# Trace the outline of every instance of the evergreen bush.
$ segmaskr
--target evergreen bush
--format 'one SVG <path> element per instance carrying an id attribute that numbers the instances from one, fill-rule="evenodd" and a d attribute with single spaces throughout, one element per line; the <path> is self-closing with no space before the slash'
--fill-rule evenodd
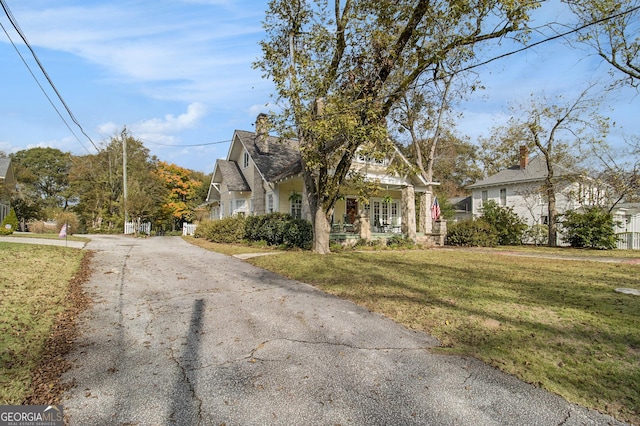
<path id="1" fill-rule="evenodd" d="M 17 216 L 14 209 L 11 209 L 8 215 L 4 218 L 2 222 L 0 231 L 0 235 L 10 235 L 15 231 L 19 229 L 19 224 Z"/>
<path id="2" fill-rule="evenodd" d="M 611 249 L 615 248 L 617 244 L 617 237 L 615 233 L 613 215 L 609 212 L 597 207 L 587 208 L 583 214 L 572 210 L 564 213 L 561 223 L 565 230 L 563 240 L 572 246 L 578 248 Z"/>
<path id="3" fill-rule="evenodd" d="M 451 224 L 448 228 L 447 233 L 447 244 L 451 245 L 462 246 L 492 247 L 498 245 L 498 234 L 494 227 L 482 218 L 473 220 L 467 220 Z"/>
<path id="4" fill-rule="evenodd" d="M 535 245 L 546 245 L 548 242 L 548 225 L 542 224 L 535 224 L 526 230 L 524 234 L 524 238 L 525 242 L 529 243 L 533 243 Z"/>
<path id="5" fill-rule="evenodd" d="M 493 200 L 488 200 L 484 205 L 482 218 L 494 228 L 497 234 L 497 241 L 498 245 L 518 245 L 522 244 L 524 234 L 528 227 L 518 215 L 514 211 L 512 207 L 500 206 Z"/>
<path id="6" fill-rule="evenodd" d="M 197 238 L 203 238 L 216 243 L 242 243 L 245 239 L 245 216 L 231 216 L 219 220 L 211 221 L 203 221 L 196 229 L 194 236 Z"/>
<path id="7" fill-rule="evenodd" d="M 396 248 L 412 248 L 416 245 L 411 239 L 405 236 L 401 235 L 394 235 L 387 239 L 387 247 Z"/>
<path id="8" fill-rule="evenodd" d="M 281 246 L 285 246 L 291 248 L 310 248 L 313 237 L 312 225 L 307 221 L 302 219 L 294 219 L 291 215 L 284 213 L 271 213 L 264 215 L 248 217 L 245 224 L 245 233 L 247 238 L 251 241 L 265 241 L 268 245 Z"/>

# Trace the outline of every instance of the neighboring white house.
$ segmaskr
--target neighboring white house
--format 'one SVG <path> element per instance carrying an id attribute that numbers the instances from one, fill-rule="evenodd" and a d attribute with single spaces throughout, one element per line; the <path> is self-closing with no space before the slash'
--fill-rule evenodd
<path id="1" fill-rule="evenodd" d="M 616 206 L 612 211 L 614 219 L 616 223 L 616 233 L 619 239 L 617 248 L 622 249 L 640 249 L 640 203 L 623 203 Z"/>
<path id="2" fill-rule="evenodd" d="M 548 205 L 543 189 L 544 182 L 548 174 L 545 161 L 543 156 L 533 157 L 530 162 L 527 147 L 521 147 L 519 164 L 499 172 L 467 187 L 472 191 L 471 211 L 474 217 L 481 217 L 483 204 L 492 199 L 500 206 L 509 207 L 530 226 L 541 224 L 548 224 Z M 609 194 L 604 187 L 587 177 L 581 176 L 561 166 L 554 166 L 554 177 L 556 181 L 556 209 L 558 214 L 584 207 L 607 204 Z"/>
<path id="3" fill-rule="evenodd" d="M 256 122 L 256 132 L 235 130 L 226 160 L 217 160 L 207 198 L 207 203 L 211 209 L 210 219 L 218 219 L 239 214 L 250 215 L 277 212 L 289 213 L 293 216 L 310 219 L 303 182 L 300 149 L 298 141 L 268 135 L 266 127 L 266 115 L 260 114 Z M 397 148 L 390 157 L 383 160 L 374 160 L 357 154 L 351 168 L 366 176 L 367 180 L 378 182 L 383 191 L 363 204 L 360 200 L 356 190 L 350 190 L 347 182 L 342 197 L 336 202 L 331 233 L 353 232 L 364 223 L 369 233 L 401 232 L 415 239 L 416 234 L 415 197 L 428 197 L 425 205 L 431 205 L 431 194 L 428 190 L 428 184 L 419 174 L 411 173 L 402 176 L 389 172 L 388 167 L 393 160 L 407 162 Z M 430 210 L 426 209 L 418 220 L 431 223 Z"/>
<path id="4" fill-rule="evenodd" d="M 7 195 L 7 191 L 15 182 L 13 173 L 13 169 L 10 158 L 2 157 L 4 158 L 0 158 L 0 221 L 1 223 L 8 214 L 9 214 L 11 206 Z"/>

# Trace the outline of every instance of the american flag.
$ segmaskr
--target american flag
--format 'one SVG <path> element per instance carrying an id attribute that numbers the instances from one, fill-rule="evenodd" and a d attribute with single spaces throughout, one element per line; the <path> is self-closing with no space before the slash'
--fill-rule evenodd
<path id="1" fill-rule="evenodd" d="M 441 210 L 436 196 L 434 199 L 434 202 L 431 208 L 431 214 L 432 220 L 438 220 L 441 214 Z"/>

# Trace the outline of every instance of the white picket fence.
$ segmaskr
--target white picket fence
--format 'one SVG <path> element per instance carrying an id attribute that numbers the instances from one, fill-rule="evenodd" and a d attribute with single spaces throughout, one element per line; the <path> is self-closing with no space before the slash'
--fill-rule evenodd
<path id="1" fill-rule="evenodd" d="M 631 249 L 636 250 L 640 249 L 640 232 L 627 232 L 621 233 L 616 234 L 618 238 L 617 247 L 618 249 L 622 249 L 631 250 Z"/>
<path id="2" fill-rule="evenodd" d="M 187 223 L 183 224 L 183 236 L 192 235 L 194 235 L 197 225 L 195 224 L 185 224 Z"/>
<path id="3" fill-rule="evenodd" d="M 124 231 L 125 235 L 135 234 L 136 232 L 136 228 L 137 224 L 133 222 L 126 222 Z M 151 229 L 151 223 L 149 222 L 144 222 L 142 223 L 141 223 L 138 229 L 137 228 L 138 233 L 143 233 L 149 235 L 150 235 Z"/>

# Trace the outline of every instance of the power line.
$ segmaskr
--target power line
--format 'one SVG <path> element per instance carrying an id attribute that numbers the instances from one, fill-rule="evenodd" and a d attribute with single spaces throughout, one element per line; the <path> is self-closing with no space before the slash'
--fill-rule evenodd
<path id="1" fill-rule="evenodd" d="M 3 24 L 0 21 L 0 26 L 6 35 L 24 64 L 27 68 L 29 72 L 40 89 L 49 102 L 70 132 L 71 132 L 76 139 L 89 154 L 92 154 L 81 141 L 71 128 L 51 99 L 42 86 L 38 80 L 30 67 L 10 36 L 7 31 Z"/>
<path id="2" fill-rule="evenodd" d="M 66 103 L 40 61 L 34 50 L 31 46 L 12 13 L 5 1 L 6 0 L 0 0 L 0 3 L 9 21 L 23 41 L 31 53 L 43 74 L 67 112 L 72 121 L 76 124 L 84 136 L 88 139 L 95 149 L 99 152 L 98 148 L 91 138 L 85 131 L 72 112 Z M 22 56 L 18 50 L 15 44 L 4 27 L 3 25 L 2 27 L 5 33 L 29 70 L 34 79 L 38 81 Z M 54 105 L 54 108 L 69 129 L 69 126 L 64 119 L 56 107 Z M 53 107 L 53 105 L 50 98 L 45 94 L 45 95 Z M 44 94 L 44 90 L 39 82 L 38 83 Z M 72 132 L 80 144 L 81 143 L 76 135 Z"/>
<path id="3" fill-rule="evenodd" d="M 593 21 L 589 22 L 571 30 L 552 36 L 510 52 L 498 56 L 483 62 L 471 65 L 457 72 L 462 72 L 485 65 L 494 61 L 500 59 L 516 54 L 542 44 L 576 33 L 586 28 L 632 13 L 640 9 L 639 5 L 628 10 Z"/>
<path id="4" fill-rule="evenodd" d="M 232 141 L 230 138 L 229 140 L 225 140 L 221 141 L 206 143 L 196 144 L 176 145 L 168 144 L 156 143 L 158 142 L 145 141 L 145 143 L 150 143 L 156 145 L 162 146 L 179 148 L 184 147 L 193 147 L 206 146 L 219 144 L 228 143 Z"/>

